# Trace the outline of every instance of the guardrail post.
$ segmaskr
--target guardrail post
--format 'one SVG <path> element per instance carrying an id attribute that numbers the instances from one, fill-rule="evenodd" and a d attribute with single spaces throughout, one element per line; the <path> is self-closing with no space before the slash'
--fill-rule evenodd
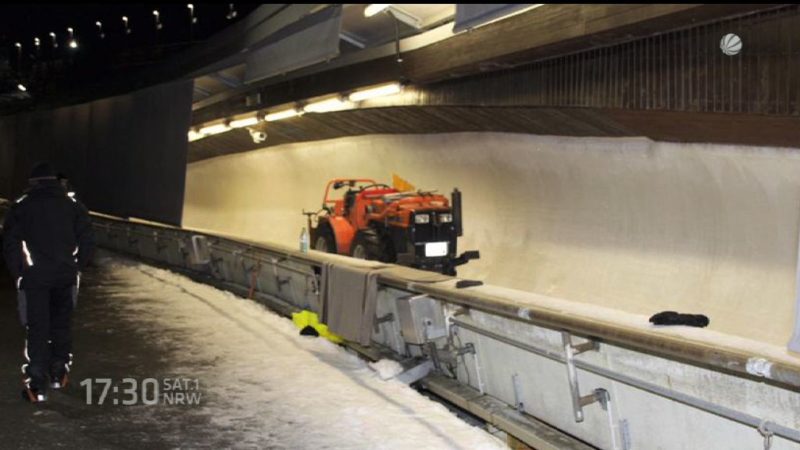
<path id="1" fill-rule="evenodd" d="M 579 423 L 584 420 L 583 407 L 600 401 L 604 408 L 607 401 L 607 392 L 603 389 L 596 389 L 590 394 L 581 396 L 579 383 L 577 375 L 577 371 L 574 360 L 575 356 L 584 352 L 598 349 L 598 345 L 596 341 L 590 340 L 584 343 L 577 345 L 573 345 L 571 339 L 571 334 L 566 331 L 562 331 L 562 340 L 564 349 L 566 366 L 572 401 L 575 421 Z"/>

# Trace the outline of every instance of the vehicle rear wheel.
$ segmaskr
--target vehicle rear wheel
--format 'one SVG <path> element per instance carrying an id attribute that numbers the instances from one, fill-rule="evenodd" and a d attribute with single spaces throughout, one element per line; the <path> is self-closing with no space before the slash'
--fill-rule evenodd
<path id="1" fill-rule="evenodd" d="M 357 232 L 351 247 L 351 256 L 359 259 L 374 260 L 384 262 L 393 262 L 393 255 L 390 243 L 385 239 L 374 229 L 368 228 Z"/>
<path id="2" fill-rule="evenodd" d="M 335 240 L 332 228 L 328 223 L 321 223 L 318 227 L 315 233 L 315 239 L 313 243 L 313 249 L 318 251 L 330 253 L 337 253 Z"/>

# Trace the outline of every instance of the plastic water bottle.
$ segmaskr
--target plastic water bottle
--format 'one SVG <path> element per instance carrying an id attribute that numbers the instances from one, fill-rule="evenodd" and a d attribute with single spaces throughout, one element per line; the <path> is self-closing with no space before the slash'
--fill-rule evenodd
<path id="1" fill-rule="evenodd" d="M 309 247 L 309 240 L 310 242 L 309 234 L 306 228 L 304 227 L 303 227 L 301 232 L 300 239 L 300 251 L 304 253 L 308 253 Z"/>

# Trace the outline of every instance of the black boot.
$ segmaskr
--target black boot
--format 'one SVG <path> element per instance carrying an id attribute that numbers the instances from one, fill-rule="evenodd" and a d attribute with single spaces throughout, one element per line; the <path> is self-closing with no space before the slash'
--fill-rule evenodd
<path id="1" fill-rule="evenodd" d="M 72 366 L 73 356 L 70 352 L 67 360 L 55 361 L 52 366 L 50 372 L 50 388 L 55 389 L 61 389 L 66 387 L 69 381 L 68 375 Z"/>
<path id="2" fill-rule="evenodd" d="M 27 368 L 27 364 L 22 366 L 23 380 L 22 398 L 32 403 L 41 403 L 47 401 L 47 395 L 45 390 L 40 388 L 32 383 L 32 377 L 28 373 Z"/>

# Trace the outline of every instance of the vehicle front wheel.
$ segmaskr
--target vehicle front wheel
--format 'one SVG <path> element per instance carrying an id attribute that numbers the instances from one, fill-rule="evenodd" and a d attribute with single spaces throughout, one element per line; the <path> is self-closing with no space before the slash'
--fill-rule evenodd
<path id="1" fill-rule="evenodd" d="M 358 231 L 351 246 L 351 256 L 355 258 L 385 262 L 393 262 L 393 256 L 389 245 L 374 229 L 366 229 Z"/>
<path id="2" fill-rule="evenodd" d="M 313 249 L 318 251 L 330 253 L 337 253 L 337 249 L 333 232 L 331 228 L 327 223 L 324 223 L 319 225 L 315 233 L 316 237 L 313 243 Z"/>

